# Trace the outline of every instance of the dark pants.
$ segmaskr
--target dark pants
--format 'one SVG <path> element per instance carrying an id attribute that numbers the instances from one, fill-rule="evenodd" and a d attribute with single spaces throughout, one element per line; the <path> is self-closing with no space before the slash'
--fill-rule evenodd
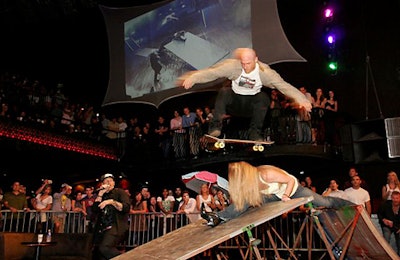
<path id="1" fill-rule="evenodd" d="M 210 124 L 210 129 L 215 128 L 221 128 L 222 124 L 222 115 L 229 115 L 241 117 L 246 117 L 251 118 L 250 125 L 250 129 L 256 130 L 261 133 L 264 121 L 270 102 L 270 100 L 268 96 L 265 92 L 261 92 L 255 95 L 241 95 L 234 93 L 231 87 L 222 87 L 219 92 L 216 99 L 215 108 L 215 113 L 213 121 L 211 125 Z"/>
<path id="2" fill-rule="evenodd" d="M 115 225 L 110 229 L 96 234 L 97 238 L 95 239 L 95 243 L 97 248 L 97 252 L 98 256 L 95 258 L 100 259 L 110 259 L 121 254 L 117 247 L 124 237 L 125 233 L 125 230 L 121 231 L 119 231 Z"/>
<path id="3" fill-rule="evenodd" d="M 312 196 L 313 198 L 312 204 L 317 207 L 324 207 L 338 209 L 345 206 L 350 206 L 354 204 L 346 200 L 340 198 L 325 196 L 323 196 L 314 192 L 310 189 L 298 185 L 297 191 L 290 197 L 293 198 L 299 198 Z M 247 210 L 250 207 L 247 205 L 241 210 L 236 210 L 233 203 L 226 208 L 222 211 L 217 213 L 218 216 L 225 219 L 229 219 L 236 218 Z M 263 195 L 263 204 L 267 203 L 282 200 L 273 194 L 270 195 Z"/>

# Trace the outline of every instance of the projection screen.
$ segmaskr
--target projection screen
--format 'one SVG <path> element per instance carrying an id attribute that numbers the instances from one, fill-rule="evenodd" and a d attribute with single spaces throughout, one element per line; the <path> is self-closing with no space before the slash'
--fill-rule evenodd
<path id="1" fill-rule="evenodd" d="M 185 72 L 205 68 L 231 56 L 233 50 L 239 47 L 250 47 L 255 49 L 260 60 L 269 64 L 281 62 L 305 62 L 304 58 L 296 52 L 289 42 L 280 23 L 276 0 L 177 0 L 175 1 L 163 1 L 152 5 L 123 8 L 115 8 L 100 6 L 106 25 L 108 37 L 110 62 L 109 83 L 103 102 L 103 106 L 121 103 L 143 103 L 158 107 L 162 102 L 181 95 L 203 91 L 216 91 L 220 86 L 220 81 L 197 85 L 188 91 L 175 85 L 177 78 Z"/>

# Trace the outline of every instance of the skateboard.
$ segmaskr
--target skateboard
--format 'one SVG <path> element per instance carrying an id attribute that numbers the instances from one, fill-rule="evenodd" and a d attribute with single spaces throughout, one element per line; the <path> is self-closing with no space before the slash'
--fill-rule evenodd
<path id="1" fill-rule="evenodd" d="M 235 139 L 223 138 L 219 138 L 209 135 L 206 134 L 205 137 L 207 139 L 214 143 L 214 147 L 218 149 L 222 149 L 225 148 L 225 144 L 228 143 L 250 144 L 253 144 L 253 151 L 263 152 L 265 148 L 264 145 L 270 145 L 274 144 L 274 141 L 255 141 L 251 140 Z"/>

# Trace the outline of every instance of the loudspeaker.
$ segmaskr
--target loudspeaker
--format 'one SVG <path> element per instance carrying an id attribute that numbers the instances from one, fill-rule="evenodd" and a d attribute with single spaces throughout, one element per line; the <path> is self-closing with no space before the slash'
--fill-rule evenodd
<path id="1" fill-rule="evenodd" d="M 400 157 L 400 117 L 396 117 L 398 118 L 389 118 L 385 119 L 385 126 L 387 141 L 388 154 L 389 158 L 393 158 Z"/>
<path id="2" fill-rule="evenodd" d="M 351 161 L 355 163 L 362 163 L 384 161 L 388 158 L 388 150 L 387 148 L 385 124 L 383 119 L 376 119 L 374 120 L 369 120 L 352 123 L 341 128 L 340 132 L 342 140 L 342 155 L 344 161 Z"/>
<path id="3" fill-rule="evenodd" d="M 340 128 L 339 131 L 341 141 L 342 155 L 342 159 L 347 162 L 354 162 L 354 155 L 353 142 L 351 126 L 352 125 L 348 124 Z"/>

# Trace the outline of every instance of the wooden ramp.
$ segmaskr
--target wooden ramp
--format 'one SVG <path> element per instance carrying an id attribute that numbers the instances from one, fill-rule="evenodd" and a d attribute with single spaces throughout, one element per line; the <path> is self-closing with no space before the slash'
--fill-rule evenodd
<path id="1" fill-rule="evenodd" d="M 313 197 L 296 198 L 286 202 L 281 201 L 268 203 L 258 208 L 254 208 L 246 212 L 241 216 L 212 228 L 205 225 L 205 220 L 201 220 L 178 229 L 165 235 L 140 246 L 114 258 L 116 260 L 129 260 L 133 259 L 137 260 L 144 259 L 148 260 L 155 259 L 173 260 L 180 259 L 187 259 L 216 246 L 226 241 L 243 233 L 250 227 L 257 226 L 266 222 L 302 205 L 312 201 Z"/>
<path id="2" fill-rule="evenodd" d="M 314 217 L 314 220 L 320 223 L 323 230 L 330 245 L 333 254 L 336 259 L 377 259 L 381 260 L 390 259 L 400 259 L 400 258 L 380 233 L 372 222 L 370 217 L 365 210 L 359 211 L 353 207 L 349 207 L 338 210 L 323 210 L 322 213 Z"/>

